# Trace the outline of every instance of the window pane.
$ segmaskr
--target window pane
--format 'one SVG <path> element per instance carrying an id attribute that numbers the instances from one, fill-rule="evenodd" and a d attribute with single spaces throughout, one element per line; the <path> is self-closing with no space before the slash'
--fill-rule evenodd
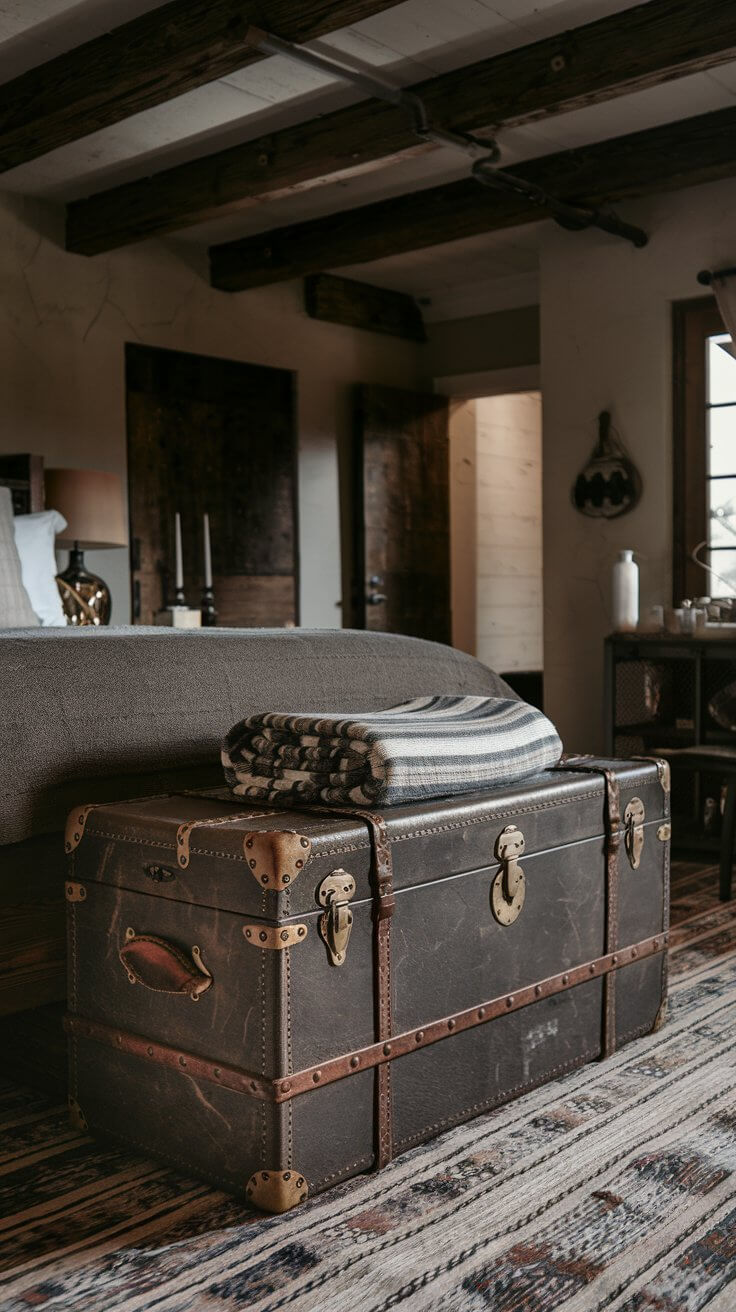
<path id="1" fill-rule="evenodd" d="M 731 338 L 727 333 L 708 338 L 707 349 L 707 401 L 711 404 L 719 404 L 725 402 L 736 402 L 736 360 L 731 353 L 732 347 Z"/>
<path id="2" fill-rule="evenodd" d="M 708 414 L 709 460 L 708 471 L 710 475 L 736 475 L 736 405 L 709 410 Z"/>
<path id="3" fill-rule="evenodd" d="M 709 499 L 709 545 L 736 548 L 736 478 L 711 480 L 708 485 Z"/>
<path id="4" fill-rule="evenodd" d="M 736 550 L 726 550 L 722 551 L 711 551 L 710 556 L 710 566 L 721 578 L 716 578 L 711 574 L 704 573 L 702 578 L 708 580 L 706 587 L 707 594 L 713 596 L 729 596 L 736 595 Z"/>

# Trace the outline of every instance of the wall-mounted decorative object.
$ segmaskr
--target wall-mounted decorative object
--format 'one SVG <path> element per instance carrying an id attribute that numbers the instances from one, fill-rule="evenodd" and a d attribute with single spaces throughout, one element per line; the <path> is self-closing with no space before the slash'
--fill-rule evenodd
<path id="1" fill-rule="evenodd" d="M 627 453 L 619 434 L 612 426 L 610 412 L 602 411 L 598 419 L 599 431 L 597 443 L 589 460 L 579 474 L 572 490 L 572 502 L 580 512 L 591 517 L 610 519 L 625 514 L 637 505 L 642 495 L 642 481 L 639 472 Z"/>
<path id="2" fill-rule="evenodd" d="M 118 475 L 101 471 L 70 469 L 47 469 L 45 474 L 46 500 L 67 520 L 67 528 L 57 539 L 57 546 L 70 548 L 69 565 L 58 577 L 63 606 L 68 623 L 76 626 L 105 625 L 110 622 L 111 600 L 109 589 L 103 580 L 85 568 L 84 550 L 128 546 L 128 537 L 124 511 L 122 480 Z"/>

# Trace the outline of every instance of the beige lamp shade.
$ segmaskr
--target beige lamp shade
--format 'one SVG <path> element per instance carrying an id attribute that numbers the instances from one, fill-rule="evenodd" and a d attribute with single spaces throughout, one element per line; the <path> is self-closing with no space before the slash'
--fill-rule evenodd
<path id="1" fill-rule="evenodd" d="M 122 480 L 118 475 L 102 471 L 73 469 L 46 469 L 45 474 L 45 495 L 47 508 L 59 511 L 67 521 L 67 528 L 57 540 L 57 546 L 73 546 L 76 541 L 82 548 L 91 549 L 126 546 L 128 542 L 127 526 L 125 521 Z"/>

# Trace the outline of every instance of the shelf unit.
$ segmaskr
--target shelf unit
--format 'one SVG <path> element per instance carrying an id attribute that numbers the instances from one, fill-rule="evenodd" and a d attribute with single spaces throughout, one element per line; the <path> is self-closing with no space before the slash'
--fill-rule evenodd
<path id="1" fill-rule="evenodd" d="M 736 747 L 736 732 L 730 733 L 715 722 L 707 709 L 714 692 L 736 680 L 736 636 L 731 632 L 727 635 L 692 636 L 665 634 L 615 634 L 606 638 L 604 686 L 606 753 L 614 758 L 656 754 L 657 749 L 704 745 Z M 702 802 L 706 796 L 719 796 L 720 781 L 716 772 L 693 777 L 677 771 L 673 777 L 673 835 L 679 849 L 718 850 L 718 833 L 703 833 Z"/>

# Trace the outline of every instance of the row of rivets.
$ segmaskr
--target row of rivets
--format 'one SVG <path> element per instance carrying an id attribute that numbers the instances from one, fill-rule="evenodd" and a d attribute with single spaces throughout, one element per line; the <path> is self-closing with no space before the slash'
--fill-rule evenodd
<path id="1" fill-rule="evenodd" d="M 262 944 L 267 947 L 276 948 L 288 945 L 307 936 L 307 925 L 300 924 L 278 930 L 276 927 L 258 930 L 255 925 L 243 926 L 243 932 L 246 939 L 255 945 Z"/>
<path id="2" fill-rule="evenodd" d="M 610 955 L 611 966 L 616 966 L 626 954 L 631 960 L 635 960 L 639 954 L 638 948 L 634 947 L 622 954 L 618 952 Z M 659 950 L 669 942 L 669 933 L 664 933 L 662 938 L 656 937 L 651 940 L 651 946 L 654 951 Z M 505 1003 L 507 1008 L 512 1008 L 518 1002 L 517 994 L 506 996 Z M 279 1085 L 280 1093 L 287 1094 L 292 1090 L 292 1082 L 286 1081 Z M 420 1045 L 425 1041 L 426 1033 L 423 1029 L 415 1032 L 415 1042 Z M 482 1021 L 488 1015 L 486 1006 L 476 1009 L 477 1020 Z M 360 1065 L 360 1058 L 354 1054 L 349 1060 L 350 1067 L 354 1070 Z M 382 1048 L 382 1054 L 387 1057 L 391 1055 L 393 1044 L 386 1042 Z M 559 979 L 560 987 L 569 985 L 570 974 L 565 972 Z M 457 1018 L 450 1018 L 445 1024 L 450 1032 L 457 1027 Z M 316 1084 L 322 1080 L 322 1071 L 318 1070 L 312 1073 L 312 1081 Z M 82 1032 L 88 1037 L 92 1037 L 94 1033 L 93 1026 L 85 1025 Z M 215 1079 L 220 1079 L 222 1072 L 220 1067 L 214 1067 L 211 1072 Z M 259 1086 L 255 1080 L 250 1080 L 249 1087 L 252 1093 L 258 1092 Z M 594 975 L 598 964 L 590 962 L 587 969 L 590 975 Z M 536 984 L 533 991 L 538 998 L 543 992 L 543 985 Z M 187 1059 L 182 1055 L 178 1055 L 178 1064 L 182 1067 L 187 1067 Z M 116 1046 L 123 1047 L 123 1035 L 114 1035 Z M 154 1048 L 149 1045 L 146 1050 L 148 1056 L 154 1056 Z M 250 938 L 250 930 L 245 930 L 246 935 Z M 259 937 L 268 937 L 262 931 Z M 522 993 L 519 997 L 523 998 L 527 995 Z M 300 934 L 303 927 L 299 927 Z"/>
<path id="3" fill-rule="evenodd" d="M 89 1038 L 94 1038 L 94 1028 L 91 1024 L 80 1027 L 83 1035 Z M 187 1068 L 188 1060 L 184 1054 L 176 1054 L 177 1062 L 180 1067 Z M 219 1080 L 222 1076 L 222 1067 L 216 1066 L 211 1069 L 211 1073 L 214 1078 Z M 115 1045 L 121 1049 L 124 1045 L 124 1035 L 114 1034 Z M 254 1080 L 250 1080 L 249 1085 L 250 1092 L 257 1093 L 259 1088 L 258 1083 Z M 155 1057 L 155 1049 L 149 1043 L 146 1047 L 146 1056 Z M 288 1092 L 291 1088 L 291 1084 L 281 1086 L 282 1092 Z"/>
<path id="4" fill-rule="evenodd" d="M 510 1009 L 517 1004 L 517 995 L 508 995 L 505 1000 L 506 1007 Z M 570 973 L 566 972 L 559 979 L 559 987 L 569 986 L 570 978 Z M 418 1030 L 415 1034 L 414 1039 L 417 1044 L 422 1044 L 426 1036 L 424 1030 Z M 484 1020 L 487 1014 L 487 1007 L 482 1007 L 477 1010 L 476 1015 L 479 1021 Z M 382 1054 L 386 1057 L 391 1056 L 392 1048 L 391 1043 L 385 1043 L 382 1048 Z M 448 1031 L 453 1031 L 457 1025 L 457 1018 L 450 1018 L 446 1023 Z M 360 1064 L 360 1058 L 354 1055 L 350 1059 L 350 1067 L 355 1070 Z M 291 1082 L 285 1082 L 280 1087 L 280 1091 L 285 1094 L 290 1092 L 292 1087 Z M 322 1071 L 317 1071 L 312 1074 L 312 1079 L 315 1084 L 321 1081 Z M 538 984 L 534 986 L 534 993 L 537 997 L 541 996 L 544 990 L 542 985 Z M 596 975 L 596 963 L 589 963 L 588 968 L 589 975 Z M 612 954 L 611 959 L 611 965 L 617 965 L 620 959 L 620 954 Z M 636 959 L 638 952 L 638 948 L 631 948 L 630 953 L 631 959 Z M 652 948 L 656 950 L 660 947 L 659 939 L 652 939 Z M 667 936 L 663 939 L 666 943 Z"/>

